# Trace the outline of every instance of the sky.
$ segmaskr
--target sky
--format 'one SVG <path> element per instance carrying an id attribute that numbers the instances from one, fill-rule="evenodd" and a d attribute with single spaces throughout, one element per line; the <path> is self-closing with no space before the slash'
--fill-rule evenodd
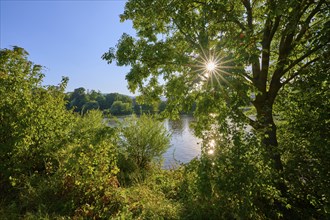
<path id="1" fill-rule="evenodd" d="M 29 54 L 29 60 L 35 63 L 44 66 L 44 85 L 57 85 L 61 80 L 63 75 L 69 77 L 69 81 L 67 91 L 72 91 L 76 88 L 83 87 L 89 90 L 93 89 L 105 93 L 116 92 L 128 95 L 133 95 L 127 88 L 127 83 L 125 79 L 125 74 L 129 71 L 129 67 L 118 67 L 115 62 L 109 65 L 107 62 L 101 59 L 102 54 L 108 51 L 109 47 L 114 47 L 124 32 L 134 36 L 136 31 L 132 28 L 132 21 L 126 21 L 121 24 L 119 16 L 124 10 L 126 0 L 108 0 L 98 1 L 86 0 L 82 1 L 74 0 L 38 0 L 32 1 L 26 0 L 22 1 L 14 0 L 0 0 L 0 48 L 11 48 L 15 46 L 23 47 Z"/>

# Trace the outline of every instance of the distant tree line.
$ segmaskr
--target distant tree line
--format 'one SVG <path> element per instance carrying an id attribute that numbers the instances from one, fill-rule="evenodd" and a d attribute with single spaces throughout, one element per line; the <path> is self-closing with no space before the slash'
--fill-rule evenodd
<path id="1" fill-rule="evenodd" d="M 104 94 L 99 91 L 91 90 L 89 91 L 82 87 L 78 87 L 72 92 L 68 92 L 66 95 L 67 104 L 66 105 L 67 109 L 74 109 L 75 112 L 85 113 L 90 110 L 97 109 L 102 110 L 105 115 L 109 113 L 113 115 L 129 115 L 133 113 L 137 114 L 146 113 L 157 113 L 165 110 L 166 105 L 166 101 L 162 101 L 157 105 L 141 104 L 137 103 L 136 98 L 121 94 L 117 93 L 110 93 Z"/>

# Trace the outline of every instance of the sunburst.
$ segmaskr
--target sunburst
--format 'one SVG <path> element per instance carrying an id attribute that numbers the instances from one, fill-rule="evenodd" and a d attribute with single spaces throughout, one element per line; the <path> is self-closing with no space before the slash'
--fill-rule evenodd
<path id="1" fill-rule="evenodd" d="M 202 87 L 206 88 L 207 86 L 211 85 L 211 88 L 214 88 L 216 84 L 220 86 L 224 83 L 229 84 L 225 77 L 231 74 L 226 70 L 233 68 L 232 66 L 228 65 L 233 60 L 223 58 L 225 57 L 220 53 L 215 52 L 215 50 L 209 50 L 205 51 L 201 47 L 200 54 L 193 55 L 195 64 L 191 65 L 191 69 L 193 73 L 195 73 L 196 78 L 195 82 L 198 82 L 195 86 L 196 90 L 201 90 Z"/>
<path id="2" fill-rule="evenodd" d="M 210 60 L 207 64 L 206 62 L 206 71 L 211 72 L 212 72 L 217 68 L 217 64 L 215 62 L 211 61 Z"/>

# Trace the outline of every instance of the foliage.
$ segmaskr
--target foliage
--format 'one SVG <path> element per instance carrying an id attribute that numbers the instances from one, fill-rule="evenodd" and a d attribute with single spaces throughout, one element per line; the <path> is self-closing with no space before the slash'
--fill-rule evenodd
<path id="1" fill-rule="evenodd" d="M 131 107 L 130 103 L 124 103 L 121 101 L 114 101 L 110 109 L 110 113 L 114 115 L 125 115 L 132 114 L 132 105 Z"/>
<path id="2" fill-rule="evenodd" d="M 330 120 L 329 115 L 330 110 L 329 105 L 330 96 L 329 89 L 330 76 L 328 59 L 329 49 L 320 54 L 321 62 L 308 68 L 309 73 L 296 79 L 294 83 L 285 88 L 280 95 L 286 97 L 286 100 L 282 102 L 277 106 L 281 122 L 280 127 L 280 140 L 286 164 L 286 175 L 290 182 L 290 192 L 294 196 L 293 200 L 297 209 L 297 214 L 302 218 L 309 216 L 319 219 L 330 216 L 330 196 L 328 188 L 330 181 L 329 163 L 330 151 L 330 147 L 329 138 L 330 134 L 328 129 Z M 317 210 L 312 213 L 311 210 Z"/>
<path id="3" fill-rule="evenodd" d="M 161 123 L 144 115 L 138 123 L 136 117 L 126 123 L 132 122 L 128 130 L 145 127 L 140 135 L 144 137 L 144 143 L 148 144 L 147 140 L 151 137 L 151 154 L 144 154 L 145 162 L 149 164 L 148 171 L 155 170 L 145 177 L 151 178 L 141 185 L 136 185 L 129 188 L 121 188 L 117 179 L 117 145 L 119 138 L 116 128 L 108 127 L 101 112 L 96 110 L 91 110 L 82 115 L 66 110 L 65 91 L 66 79 L 58 86 L 41 86 L 43 76 L 40 66 L 35 65 L 27 59 L 27 53 L 23 48 L 14 47 L 13 50 L 4 49 L 0 51 L 0 93 L 0 113 L 1 127 L 0 144 L 1 156 L 0 172 L 1 182 L 0 219 L 57 219 L 86 218 L 90 219 L 109 218 L 167 218 L 178 219 L 180 203 L 167 198 L 160 183 L 156 184 L 152 174 L 163 175 L 162 179 L 170 180 L 157 166 L 151 167 L 151 160 L 159 157 L 168 145 L 168 137 Z M 80 89 L 76 91 L 76 101 L 84 95 L 84 90 Z M 125 145 L 130 153 L 135 152 L 132 147 Z M 91 93 L 94 98 L 98 95 Z M 149 144 L 145 149 L 149 149 Z"/>
<path id="4" fill-rule="evenodd" d="M 162 122 L 158 121 L 155 117 L 145 115 L 141 115 L 138 119 L 134 114 L 131 118 L 126 118 L 120 126 L 120 131 L 121 137 L 119 141 L 119 147 L 120 155 L 118 163 L 120 169 L 123 176 L 134 175 L 138 170 L 138 175 L 143 174 L 145 169 L 149 172 L 151 171 L 147 168 L 150 168 L 152 162 L 159 162 L 162 157 L 162 154 L 165 153 L 169 146 L 170 142 L 170 137 L 167 131 Z M 142 177 L 137 177 L 143 179 L 143 175 Z"/>
<path id="5" fill-rule="evenodd" d="M 129 115 L 133 113 L 138 114 L 146 113 L 150 114 L 164 111 L 166 106 L 166 102 L 162 101 L 159 105 L 153 105 L 150 103 L 141 103 L 137 102 L 136 98 L 117 93 L 113 93 L 103 94 L 100 91 L 96 92 L 95 90 L 87 91 L 86 93 L 86 89 L 82 87 L 76 89 L 72 92 L 67 93 L 66 100 L 68 101 L 67 105 L 67 109 L 74 109 L 75 112 L 85 113 L 90 110 L 95 109 L 101 110 L 105 113 L 110 113 L 114 115 Z"/>
<path id="6" fill-rule="evenodd" d="M 72 116 L 70 112 L 66 111 L 63 91 L 67 80 L 63 79 L 62 83 L 58 86 L 41 87 L 41 82 L 43 75 L 41 72 L 41 66 L 35 65 L 26 59 L 28 54 L 24 49 L 15 46 L 13 50 L 3 49 L 0 53 L 0 98 L 1 96 L 0 105 L 0 159 L 2 161 L 0 166 L 1 186 L 1 192 L 7 192 L 13 189 L 18 189 L 22 188 L 28 190 L 29 178 L 52 174 L 58 165 L 54 153 L 67 143 L 72 123 Z"/>
<path id="7" fill-rule="evenodd" d="M 166 198 L 162 192 L 152 190 L 144 185 L 139 185 L 125 189 L 121 192 L 123 197 L 123 207 L 113 219 L 180 219 L 181 204 L 177 202 L 173 202 L 172 200 Z"/>
<path id="8" fill-rule="evenodd" d="M 91 111 L 82 117 L 78 116 L 78 120 L 72 130 L 72 139 L 66 148 L 61 150 L 58 155 L 59 159 L 59 168 L 56 174 L 56 179 L 60 182 L 59 193 L 71 203 L 75 212 L 75 216 L 94 217 L 98 218 L 107 216 L 116 210 L 116 204 L 112 202 L 110 198 L 116 187 L 118 187 L 118 183 L 116 176 L 118 169 L 116 165 L 116 149 L 114 143 L 116 142 L 113 129 L 107 126 L 103 121 L 102 113 L 98 111 Z"/>
<path id="9" fill-rule="evenodd" d="M 83 105 L 83 110 L 87 112 L 91 110 L 96 110 L 100 108 L 100 107 L 97 101 L 90 101 L 86 103 Z"/>
<path id="10" fill-rule="evenodd" d="M 1 76 L 0 80 L 1 88 L 0 110 L 1 129 L 0 142 L 1 160 L 0 169 L 1 205 L 6 208 L 0 210 L 1 219 L 11 216 L 20 218 L 21 213 L 27 218 L 33 218 L 35 212 L 40 217 L 54 212 L 59 215 L 94 216 L 102 216 L 112 211 L 105 208 L 108 204 L 99 199 L 112 192 L 117 187 L 116 174 L 118 170 L 116 163 L 115 132 L 104 123 L 101 112 L 92 111 L 85 116 L 75 115 L 65 108 L 64 91 L 67 78 L 58 86 L 41 86 L 43 75 L 40 67 L 27 60 L 28 53 L 22 48 L 14 47 L 13 50 L 5 49 L 0 51 L 0 70 Z M 90 212 L 91 206 L 95 212 Z M 8 207 L 9 212 L 5 211 Z"/>
<path id="11" fill-rule="evenodd" d="M 96 92 L 95 90 L 87 91 L 86 93 L 86 89 L 82 87 L 75 89 L 72 93 L 68 93 L 66 98 L 68 102 L 67 105 L 68 110 L 73 108 L 75 112 L 85 113 L 90 110 L 95 109 L 106 110 L 110 110 L 112 107 L 115 115 L 124 115 L 132 113 L 132 98 L 128 96 L 117 93 L 102 94 L 100 91 Z M 120 102 L 123 104 L 117 105 L 120 103 L 116 103 L 113 107 L 114 102 Z"/>
<path id="12" fill-rule="evenodd" d="M 183 203 L 179 200 L 183 197 L 180 193 L 180 189 L 183 179 L 183 169 L 171 170 L 163 170 L 158 167 L 152 167 L 155 169 L 142 181 L 129 187 L 123 188 L 120 194 L 123 202 L 120 211 L 115 215 L 114 219 L 182 219 L 186 215 L 183 212 Z"/>
<path id="13" fill-rule="evenodd" d="M 195 128 L 201 131 L 204 137 L 202 149 L 202 154 L 200 159 L 191 161 L 185 168 L 185 182 L 182 186 L 184 197 L 185 211 L 186 217 L 197 219 L 207 218 L 212 219 L 274 219 L 279 218 L 281 214 L 277 208 L 277 200 L 286 205 L 286 201 L 281 196 L 281 192 L 277 189 L 276 174 L 272 166 L 271 161 L 267 160 L 267 152 L 263 147 L 260 140 L 262 136 L 256 135 L 252 132 L 252 128 L 241 122 L 239 117 L 235 117 L 235 112 L 230 106 L 217 104 L 215 101 L 211 104 L 221 110 L 222 114 L 214 114 L 205 118 L 199 117 L 200 122 L 196 126 L 204 126 Z M 193 210 L 188 207 L 197 207 Z M 233 118 L 230 121 L 227 117 Z"/>
<path id="14" fill-rule="evenodd" d="M 156 112 L 156 109 L 153 108 L 155 107 L 149 104 L 151 103 L 147 104 L 143 104 L 139 102 L 138 101 L 135 97 L 133 100 L 133 107 L 134 113 L 138 115 L 147 114 L 151 114 Z"/>
<path id="15" fill-rule="evenodd" d="M 80 87 L 80 88 L 75 89 L 74 92 L 69 95 L 68 100 L 68 107 L 69 109 L 73 107 L 75 107 L 75 111 L 80 112 L 82 112 L 84 104 L 88 101 L 88 99 L 85 93 L 85 88 Z"/>
<path id="16" fill-rule="evenodd" d="M 75 114 L 65 109 L 65 98 L 64 91 L 67 79 L 57 86 L 41 86 L 43 76 L 41 67 L 27 60 L 27 51 L 18 47 L 0 50 L 0 215 L 1 219 L 75 218 L 80 219 L 155 219 L 159 218 L 184 219 L 329 219 L 329 130 L 329 61 L 329 4 L 326 0 L 306 1 L 207 1 L 129 0 L 121 19 L 132 19 L 138 34 L 137 39 L 125 34 L 119 42 L 116 51 L 112 49 L 102 57 L 111 63 L 116 58 L 119 65 L 131 65 L 131 70 L 127 76 L 130 90 L 138 89 L 142 96 L 137 98 L 141 104 L 139 108 L 133 100 L 133 107 L 141 113 L 145 110 L 155 112 L 160 107 L 154 104 L 164 95 L 167 99 L 165 115 L 176 116 L 183 111 L 194 111 L 196 135 L 203 138 L 202 156 L 175 170 L 161 170 L 157 162 L 170 143 L 168 134 L 163 125 L 153 117 L 142 115 L 139 119 L 135 116 L 124 121 L 119 129 L 107 127 L 101 112 L 92 109 L 110 109 L 113 104 L 132 103 L 131 97 L 118 98 L 114 95 L 107 95 L 79 88 L 67 95 L 68 107 L 84 114 Z M 210 60 L 215 61 L 216 70 L 205 70 L 205 63 Z M 256 115 L 249 115 L 243 110 L 251 104 Z M 161 75 L 165 82 L 158 80 Z"/>
<path id="17" fill-rule="evenodd" d="M 242 145 L 247 151 L 238 151 L 239 156 L 228 155 L 235 169 L 242 169 L 243 183 L 257 188 L 244 187 L 244 197 L 250 205 L 240 207 L 239 202 L 233 212 L 242 218 L 250 218 L 249 213 L 268 218 L 295 218 L 299 208 L 291 195 L 290 186 L 292 179 L 286 176 L 286 154 L 282 149 L 285 145 L 280 146 L 278 142 L 279 135 L 275 118 L 274 103 L 285 101 L 287 97 L 278 95 L 285 85 L 296 86 L 293 81 L 303 74 L 310 75 L 309 67 L 321 62 L 319 54 L 329 43 L 329 4 L 326 0 L 308 1 L 288 1 L 284 0 L 274 1 L 196 1 L 192 0 L 182 1 L 143 1 L 131 0 L 126 3 L 125 10 L 121 17 L 122 21 L 131 19 L 137 32 L 137 39 L 124 33 L 115 49 L 111 48 L 103 57 L 109 64 L 115 60 L 119 66 L 130 66 L 132 70 L 125 76 L 132 91 L 138 90 L 145 102 L 150 103 L 164 95 L 167 99 L 167 108 L 168 115 L 175 117 L 183 110 L 189 112 L 195 103 L 196 133 L 208 141 L 208 132 L 216 136 L 214 151 L 221 151 L 222 147 L 233 153 Z M 215 168 L 216 172 L 208 170 L 208 166 L 202 166 L 204 171 L 214 179 L 222 179 L 223 171 L 227 165 L 225 161 L 218 159 L 219 166 Z M 222 193 L 227 192 L 228 196 L 234 198 L 236 192 L 232 191 L 231 185 L 236 186 L 235 179 L 228 178 L 233 182 L 216 182 L 214 187 L 222 188 Z M 269 180 L 263 175 L 257 178 L 263 167 L 252 163 L 260 163 L 257 161 L 267 162 Z M 244 114 L 243 109 L 251 103 L 256 113 L 255 118 Z M 207 70 L 205 66 L 210 61 L 215 62 L 215 70 Z M 247 126 L 253 134 L 251 139 L 246 139 Z M 245 167 L 239 161 L 245 154 L 251 155 L 244 160 Z M 210 180 L 204 180 L 200 183 L 212 185 Z M 264 190 L 270 187 L 272 191 L 269 196 Z M 250 190 L 256 199 L 248 197 Z M 316 207 L 310 207 L 310 212 L 315 212 Z M 211 161 L 210 157 L 204 156 L 205 161 Z M 290 93 L 295 97 L 299 97 L 299 93 Z M 229 201 L 220 207 L 228 207 Z M 258 160 L 254 162 L 254 153 Z M 224 146 L 219 145 L 225 140 Z M 320 73 L 315 73 L 317 79 Z M 220 129 L 214 129 L 218 124 Z M 204 148 L 208 148 L 206 141 Z"/>

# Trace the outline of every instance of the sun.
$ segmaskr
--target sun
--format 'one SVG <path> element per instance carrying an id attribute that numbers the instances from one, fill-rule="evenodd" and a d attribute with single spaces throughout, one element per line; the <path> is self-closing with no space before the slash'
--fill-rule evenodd
<path id="1" fill-rule="evenodd" d="M 213 61 L 209 61 L 206 63 L 206 67 L 205 67 L 208 72 L 212 72 L 216 70 L 217 66 L 217 64 Z"/>
<path id="2" fill-rule="evenodd" d="M 190 69 L 192 78 L 192 91 L 205 91 L 208 89 L 221 89 L 222 85 L 230 83 L 226 80 L 227 76 L 231 75 L 230 69 L 237 68 L 231 65 L 233 60 L 226 57 L 224 53 L 218 52 L 214 49 L 209 49 L 205 50 L 202 46 L 196 53 L 192 53 L 189 55 L 192 59 L 191 63 L 187 65 Z"/>

